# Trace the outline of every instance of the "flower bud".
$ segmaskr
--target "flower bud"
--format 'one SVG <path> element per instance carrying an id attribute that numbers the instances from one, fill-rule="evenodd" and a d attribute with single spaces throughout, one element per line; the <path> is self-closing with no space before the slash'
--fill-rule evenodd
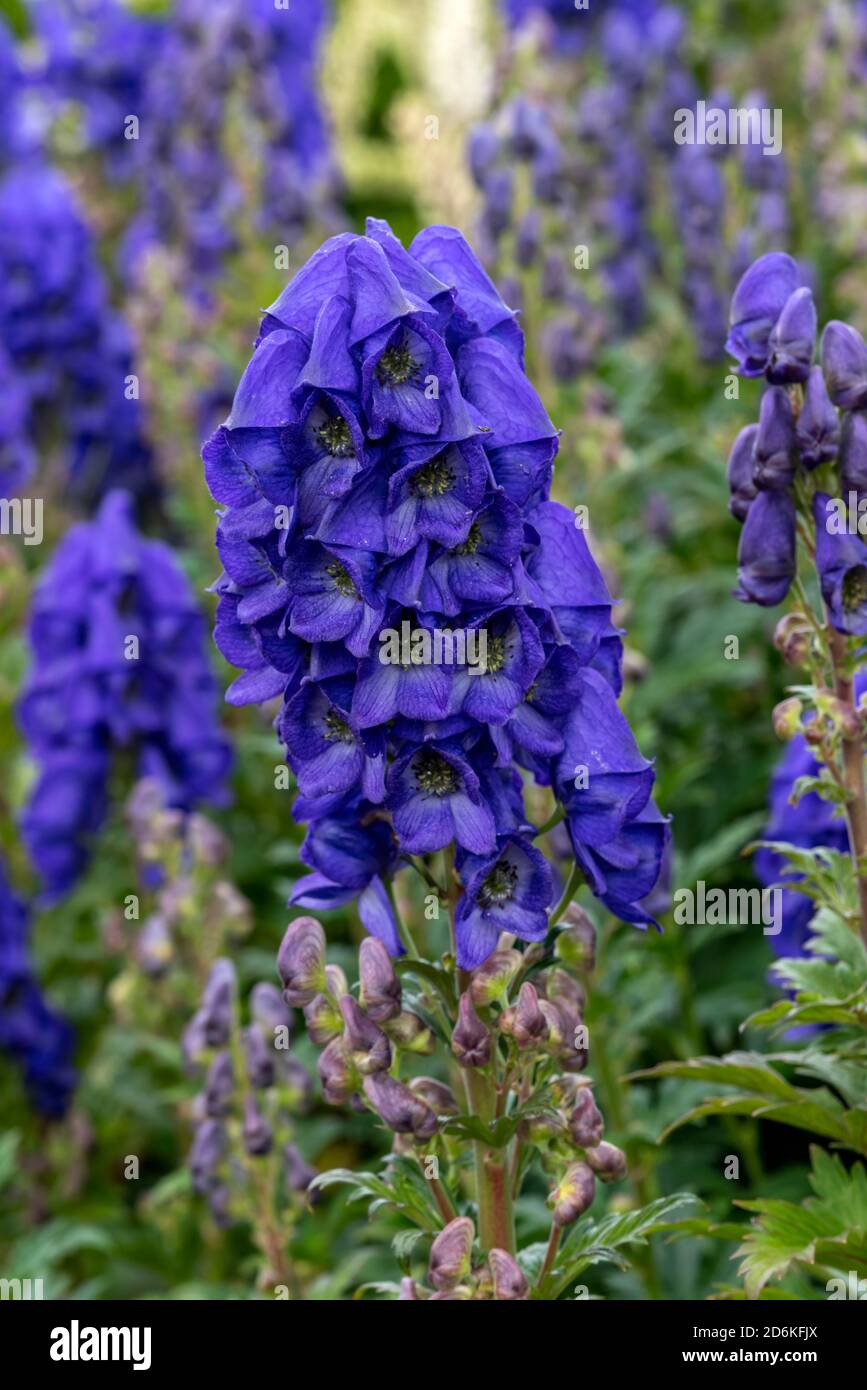
<path id="1" fill-rule="evenodd" d="M 387 1034 L 398 1049 L 421 1055 L 429 1055 L 434 1049 L 434 1038 L 432 1032 L 416 1014 L 405 1010 L 385 1025 Z"/>
<path id="2" fill-rule="evenodd" d="M 286 1143 L 283 1150 L 285 1182 L 289 1190 L 296 1192 L 305 1192 L 317 1174 L 317 1170 L 309 1164 L 294 1144 Z"/>
<path id="3" fill-rule="evenodd" d="M 514 1038 L 519 1048 L 528 1050 L 546 1037 L 548 1028 L 546 1020 L 540 1008 L 537 992 L 532 984 L 525 982 L 521 987 L 516 1005 L 513 1011 L 509 1011 L 511 1015 L 507 1029 L 504 1017 L 503 1026 Z"/>
<path id="4" fill-rule="evenodd" d="M 273 1050 L 259 1025 L 254 1023 L 244 1030 L 243 1036 L 247 1074 L 250 1085 L 255 1089 L 265 1089 L 273 1084 L 275 1075 L 274 1056 Z"/>
<path id="5" fill-rule="evenodd" d="M 788 665 L 801 666 L 806 663 L 810 644 L 810 624 L 802 612 L 792 612 L 785 615 L 776 625 L 774 636 L 774 644 Z"/>
<path id="6" fill-rule="evenodd" d="M 230 1111 L 234 1084 L 234 1073 L 231 1055 L 227 1051 L 217 1053 L 209 1069 L 205 1091 L 205 1107 L 207 1115 L 214 1119 L 225 1118 Z"/>
<path id="7" fill-rule="evenodd" d="M 199 813 L 193 812 L 187 817 L 186 828 L 187 842 L 196 862 L 212 867 L 217 866 L 227 858 L 229 846 L 227 839 L 213 822 Z"/>
<path id="8" fill-rule="evenodd" d="M 858 330 L 840 321 L 832 320 L 825 326 L 821 341 L 821 360 L 829 396 L 833 404 L 847 411 L 864 409 L 867 405 L 867 348 Z"/>
<path id="9" fill-rule="evenodd" d="M 730 492 L 729 511 L 737 520 L 743 522 L 746 518 L 751 502 L 755 498 L 757 490 L 753 477 L 753 458 L 755 442 L 758 431 L 758 424 L 751 424 L 741 429 L 732 447 L 727 464 L 727 478 Z"/>
<path id="10" fill-rule="evenodd" d="M 595 1195 L 595 1179 L 592 1169 L 584 1162 L 577 1162 L 570 1165 L 560 1182 L 549 1197 L 548 1202 L 553 1208 L 552 1223 L 560 1228 L 572 1223 L 591 1206 Z"/>
<path id="11" fill-rule="evenodd" d="M 568 1005 L 572 1013 L 582 1018 L 586 1002 L 586 991 L 581 983 L 565 970 L 555 967 L 544 974 L 545 995 L 559 1007 Z"/>
<path id="12" fill-rule="evenodd" d="M 514 1257 L 507 1252 L 494 1247 L 489 1253 L 487 1262 L 495 1300 L 504 1301 L 519 1301 L 529 1299 L 529 1287 L 527 1279 Z"/>
<path id="13" fill-rule="evenodd" d="M 205 1040 L 210 1047 L 224 1046 L 229 1040 L 236 982 L 234 967 L 228 959 L 222 958 L 214 962 L 202 998 L 200 1013 Z"/>
<path id="14" fill-rule="evenodd" d="M 248 1095 L 245 1100 L 244 1107 L 244 1117 L 242 1129 L 242 1137 L 245 1150 L 249 1156 L 264 1156 L 270 1151 L 273 1140 L 273 1135 L 271 1127 L 260 1111 L 252 1095 Z"/>
<path id="15" fill-rule="evenodd" d="M 438 1292 L 450 1292 L 469 1277 L 471 1270 L 472 1251 L 475 1238 L 475 1230 L 472 1220 L 466 1216 L 453 1219 L 437 1236 L 431 1247 L 427 1280 Z"/>
<path id="16" fill-rule="evenodd" d="M 343 1033 L 343 1018 L 339 1008 L 330 993 L 317 993 L 303 1008 L 308 1034 L 316 1046 L 323 1046 Z"/>
<path id="17" fill-rule="evenodd" d="M 350 992 L 346 974 L 340 966 L 333 964 L 328 964 L 325 968 L 326 983 L 328 992 L 338 1001 Z"/>
<path id="18" fill-rule="evenodd" d="M 205 1035 L 205 1019 L 200 1009 L 192 1018 L 182 1034 L 181 1045 L 183 1059 L 185 1068 L 189 1073 L 194 1075 L 201 1070 L 202 1060 L 202 1054 L 208 1050 L 208 1044 Z"/>
<path id="19" fill-rule="evenodd" d="M 356 1000 L 350 995 L 345 995 L 340 1001 L 340 1009 L 345 1027 L 343 1039 L 354 1063 L 363 1076 L 388 1069 L 391 1065 L 392 1051 L 387 1036 L 362 1010 Z"/>
<path id="20" fill-rule="evenodd" d="M 576 903 L 572 903 L 567 907 L 564 917 L 565 926 L 559 931 L 555 944 L 555 954 L 567 970 L 585 972 L 590 972 L 595 968 L 596 956 L 596 928 L 588 913 Z"/>
<path id="21" fill-rule="evenodd" d="M 410 1277 L 403 1277 L 400 1283 L 400 1291 L 398 1301 L 419 1301 L 417 1290 L 414 1280 Z"/>
<path id="22" fill-rule="evenodd" d="M 318 1071 L 323 1091 L 323 1096 L 327 1103 L 334 1105 L 344 1104 L 356 1088 L 356 1074 L 351 1062 L 342 1036 L 331 1041 L 320 1055 L 318 1062 Z"/>
<path id="23" fill-rule="evenodd" d="M 277 968 L 284 985 L 284 999 L 289 1004 L 302 1005 L 308 1003 L 317 993 L 326 990 L 325 960 L 326 942 L 322 926 L 313 917 L 301 916 L 287 926 L 278 954 Z"/>
<path id="24" fill-rule="evenodd" d="M 789 396 L 782 386 L 771 386 L 765 391 L 760 404 L 759 428 L 755 440 L 753 456 L 753 477 L 757 486 L 764 489 L 786 488 L 793 482 L 798 461 L 795 437 L 795 420 Z"/>
<path id="25" fill-rule="evenodd" d="M 504 1005 L 511 985 L 521 967 L 522 959 L 521 953 L 514 949 L 498 949 L 479 967 L 473 973 L 470 989 L 473 1004 L 479 1009 L 493 1004 Z"/>
<path id="26" fill-rule="evenodd" d="M 452 1091 L 446 1084 L 434 1078 L 421 1076 L 412 1078 L 408 1084 L 412 1092 L 428 1104 L 438 1116 L 450 1116 L 459 1114 L 459 1108 Z"/>
<path id="27" fill-rule="evenodd" d="M 587 1151 L 586 1156 L 587 1162 L 599 1178 L 606 1183 L 617 1181 L 625 1177 L 627 1170 L 626 1157 L 622 1150 L 605 1140 Z"/>
<path id="28" fill-rule="evenodd" d="M 376 937 L 368 936 L 363 940 L 359 952 L 360 989 L 359 1000 L 366 1013 L 375 1023 L 380 1024 L 394 1018 L 400 1013 L 402 991 L 400 981 L 394 969 L 391 958 L 382 942 Z"/>
<path id="29" fill-rule="evenodd" d="M 772 717 L 773 728 L 776 735 L 781 741 L 788 742 L 800 732 L 803 707 L 800 700 L 793 697 L 784 700 L 778 703 L 773 710 Z"/>
<path id="30" fill-rule="evenodd" d="M 466 990 L 461 996 L 459 1002 L 459 1017 L 452 1035 L 451 1043 L 452 1051 L 460 1064 L 465 1067 L 486 1066 L 490 1060 L 492 1043 L 491 1034 L 474 1010 L 470 993 Z"/>
<path id="31" fill-rule="evenodd" d="M 383 1071 L 364 1077 L 363 1088 L 366 1097 L 383 1122 L 398 1134 L 413 1134 L 418 1140 L 429 1139 L 438 1130 L 437 1117 L 431 1107 L 407 1086 Z"/>
<path id="32" fill-rule="evenodd" d="M 589 1087 L 583 1087 L 577 1094 L 574 1107 L 569 1118 L 569 1127 L 572 1138 L 576 1146 L 586 1149 L 600 1144 L 604 1130 L 604 1122 L 603 1117 L 596 1104 L 592 1091 Z"/>
<path id="33" fill-rule="evenodd" d="M 156 979 L 164 975 L 170 964 L 174 953 L 171 935 L 165 916 L 160 913 L 154 913 L 145 920 L 135 944 L 135 956 L 142 970 L 150 977 Z"/>
<path id="34" fill-rule="evenodd" d="M 198 1126 L 195 1133 L 189 1159 L 194 1189 L 199 1193 L 206 1193 L 212 1178 L 226 1151 L 227 1137 L 222 1123 L 213 1119 L 207 1119 Z"/>
<path id="35" fill-rule="evenodd" d="M 570 1030 L 568 1020 L 564 1020 L 559 1008 L 542 997 L 537 1005 L 545 1020 L 547 1030 L 546 1041 L 551 1048 L 558 1050 L 562 1047 L 568 1036 L 572 1036 L 574 1030 Z"/>
<path id="36" fill-rule="evenodd" d="M 561 1117 L 548 1114 L 531 1114 L 522 1118 L 519 1123 L 518 1132 L 523 1141 L 536 1148 L 544 1148 L 566 1137 L 567 1132 L 565 1123 Z"/>

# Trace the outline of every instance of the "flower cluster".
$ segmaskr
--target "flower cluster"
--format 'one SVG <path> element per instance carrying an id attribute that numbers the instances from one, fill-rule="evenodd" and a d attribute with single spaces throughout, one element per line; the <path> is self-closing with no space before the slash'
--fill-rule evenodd
<path id="1" fill-rule="evenodd" d="M 401 947 L 384 883 L 403 860 L 457 847 L 457 867 L 464 889 L 457 921 L 458 964 L 473 969 L 489 955 L 502 929 L 531 941 L 545 937 L 554 883 L 524 808 L 521 766 L 563 803 L 577 861 L 593 891 L 621 918 L 641 924 L 650 920 L 638 905 L 656 879 L 667 828 L 649 800 L 654 776 L 618 708 L 621 640 L 611 621 L 611 597 L 572 513 L 547 499 L 558 436 L 522 367 L 523 338 L 515 318 L 457 230 L 434 226 L 420 233 L 407 252 L 383 222 L 370 220 L 366 236 L 341 235 L 326 242 L 269 309 L 228 420 L 203 450 L 208 485 L 223 509 L 216 538 L 223 565 L 215 637 L 226 658 L 246 670 L 228 692 L 237 704 L 283 697 L 277 725 L 300 789 L 295 818 L 311 822 L 301 855 L 313 872 L 296 886 L 293 902 L 322 909 L 357 897 L 364 924 L 396 953 Z"/>
<path id="2" fill-rule="evenodd" d="M 24 904 L 13 892 L 4 865 L 0 861 L 0 1052 L 6 1053 L 21 1067 L 26 1087 L 36 1109 L 53 1118 L 63 1116 L 75 1083 L 75 1074 L 72 1066 L 73 1034 L 70 1025 L 47 1004 L 34 973 L 28 947 L 28 913 Z"/>
<path id="3" fill-rule="evenodd" d="M 199 1007 L 185 1033 L 182 1046 L 188 1070 L 204 1079 L 204 1087 L 192 1106 L 196 1125 L 189 1161 L 195 1190 L 206 1197 L 217 1223 L 226 1227 L 246 1217 L 251 1187 L 259 1178 L 250 1173 L 250 1164 L 268 1167 L 264 1190 L 275 1191 L 279 1169 L 286 1198 L 274 1218 L 280 1229 L 270 1241 L 267 1232 L 257 1231 L 266 1256 L 273 1259 L 286 1242 L 300 1194 L 304 1194 L 316 1173 L 292 1141 L 291 1117 L 307 1106 L 311 1092 L 310 1078 L 302 1065 L 290 1053 L 292 1018 L 276 986 L 263 982 L 255 985 L 249 995 L 249 1023 L 243 1027 L 235 968 L 226 957 L 216 961 L 209 975 Z M 265 1283 L 280 1277 L 278 1268 L 265 1272 Z"/>
<path id="4" fill-rule="evenodd" d="M 771 607 L 785 600 L 797 571 L 797 532 L 799 505 L 803 524 L 815 523 L 815 563 L 829 620 L 838 632 L 861 635 L 867 632 L 867 550 L 859 520 L 867 488 L 867 346 L 856 328 L 831 320 L 822 333 L 819 364 L 813 364 L 818 320 L 812 294 L 794 260 L 778 251 L 756 260 L 739 282 L 732 301 L 728 350 L 737 359 L 742 376 L 763 377 L 769 384 L 762 397 L 758 423 L 745 427 L 736 438 L 728 462 L 731 512 L 743 525 L 739 550 L 739 599 Z"/>
<path id="5" fill-rule="evenodd" d="M 20 704 L 20 721 L 40 772 L 23 817 L 23 835 L 50 897 L 57 897 L 72 886 L 87 863 L 90 839 L 107 812 L 109 778 L 116 752 L 126 748 L 135 756 L 139 774 L 157 779 L 170 805 L 187 809 L 200 800 L 219 800 L 231 755 L 215 718 L 216 685 L 208 665 L 202 616 L 168 546 L 142 538 L 135 528 L 131 496 L 117 490 L 106 495 L 93 522 L 77 524 L 65 537 L 35 591 L 30 628 L 34 664 Z"/>
<path id="6" fill-rule="evenodd" d="M 72 489 L 88 502 L 115 484 L 142 494 L 154 489 L 152 455 L 145 433 L 132 362 L 132 346 L 126 325 L 111 308 L 92 237 L 62 176 L 37 160 L 13 166 L 0 181 L 0 345 L 4 352 L 2 398 L 13 400 L 15 416 L 26 415 L 27 441 L 64 450 Z M 26 482 L 33 452 L 23 449 L 9 472 L 9 482 L 19 486 Z M 0 431 L 6 430 L 5 411 Z"/>

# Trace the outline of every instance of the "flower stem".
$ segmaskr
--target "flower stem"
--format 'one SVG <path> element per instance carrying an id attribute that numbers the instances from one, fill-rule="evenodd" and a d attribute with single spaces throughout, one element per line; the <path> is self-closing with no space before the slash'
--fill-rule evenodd
<path id="1" fill-rule="evenodd" d="M 844 736 L 842 740 L 843 777 L 847 793 L 846 815 L 850 847 L 858 890 L 860 907 L 860 928 L 863 939 L 867 944 L 867 879 L 865 867 L 867 852 L 867 801 L 865 797 L 863 740 L 860 736 L 852 738 Z M 829 648 L 834 671 L 835 694 L 840 701 L 854 709 L 855 704 L 853 679 L 847 668 L 848 645 L 846 637 L 829 624 Z"/>
<path id="2" fill-rule="evenodd" d="M 549 1240 L 544 1261 L 537 1284 L 537 1289 L 541 1289 L 552 1270 L 557 1256 L 561 1235 L 561 1226 L 552 1224 Z"/>
<path id="3" fill-rule="evenodd" d="M 567 908 L 573 900 L 577 891 L 583 880 L 583 873 L 577 862 L 574 862 L 563 895 L 549 918 L 550 926 L 554 926 L 559 922 Z"/>

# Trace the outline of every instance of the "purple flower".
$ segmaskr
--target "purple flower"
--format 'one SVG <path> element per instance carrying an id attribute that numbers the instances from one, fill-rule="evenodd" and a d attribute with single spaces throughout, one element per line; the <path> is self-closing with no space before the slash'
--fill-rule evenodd
<path id="1" fill-rule="evenodd" d="M 822 368 L 818 365 L 811 368 L 805 388 L 803 404 L 796 423 L 796 439 L 801 461 L 807 469 L 812 469 L 832 459 L 836 453 L 840 430 L 838 415 L 828 395 Z"/>
<path id="2" fill-rule="evenodd" d="M 174 557 L 165 543 L 144 540 L 135 528 L 130 495 L 114 491 L 105 498 L 94 521 L 74 526 L 58 549 L 35 592 L 30 628 L 34 664 L 20 704 L 19 718 L 40 772 L 22 821 L 25 840 L 51 899 L 68 892 L 88 861 L 91 840 L 106 815 L 109 777 L 116 753 L 128 749 L 136 759 L 139 775 L 157 779 L 170 806 L 189 811 L 197 802 L 220 800 L 231 754 L 215 720 L 216 687 L 203 646 L 204 622 Z"/>
<path id="3" fill-rule="evenodd" d="M 730 328 L 726 349 L 738 361 L 741 374 L 748 377 L 756 377 L 764 374 L 769 364 L 771 353 L 771 337 L 791 296 L 801 288 L 802 278 L 798 266 L 790 256 L 780 252 L 772 252 L 756 260 L 743 275 L 734 292 L 730 314 Z"/>
<path id="4" fill-rule="evenodd" d="M 507 932 L 527 941 L 543 940 L 548 930 L 548 912 L 553 900 L 554 888 L 552 871 L 545 857 L 527 840 L 515 836 L 502 839 L 496 851 L 488 856 L 467 856 L 460 865 L 465 891 L 459 902 L 456 919 L 457 963 L 460 969 L 471 970 L 483 963 L 494 950 L 500 933 Z"/>
<path id="5" fill-rule="evenodd" d="M 821 343 L 821 359 L 830 398 L 833 404 L 845 410 L 857 410 L 867 406 L 867 345 L 856 329 L 840 321 L 832 320 L 824 328 Z"/>
<path id="6" fill-rule="evenodd" d="M 758 491 L 754 477 L 754 454 L 759 425 L 753 424 L 743 428 L 739 433 L 732 447 L 727 464 L 727 476 L 730 492 L 729 511 L 741 522 L 745 521 L 751 504 Z"/>
<path id="7" fill-rule="evenodd" d="M 794 501 L 786 490 L 760 491 L 751 504 L 741 534 L 738 555 L 738 571 L 739 585 L 734 595 L 745 602 L 753 602 L 766 607 L 777 606 L 786 597 L 796 572 L 796 514 Z"/>
<path id="8" fill-rule="evenodd" d="M 393 814 L 395 828 L 405 852 L 415 854 L 443 849 L 454 841 L 472 854 L 484 854 L 494 849 L 495 827 L 493 815 L 481 796 L 479 780 L 469 763 L 452 747 L 429 744 L 403 756 L 390 767 L 387 780 L 388 802 Z"/>
<path id="9" fill-rule="evenodd" d="M 782 387 L 774 386 L 766 390 L 761 399 L 759 425 L 754 444 L 753 463 L 753 477 L 757 488 L 770 489 L 786 488 L 793 482 L 797 466 L 794 413 L 788 395 Z"/>
<path id="10" fill-rule="evenodd" d="M 767 378 L 773 385 L 807 381 L 815 348 L 817 320 L 815 305 L 809 288 L 802 287 L 794 291 L 787 300 L 769 338 L 769 361 L 766 371 Z"/>
<path id="11" fill-rule="evenodd" d="M 828 494 L 817 492 L 812 500 L 816 527 L 816 561 L 822 593 L 831 623 L 838 631 L 853 635 L 867 635 L 867 545 L 859 536 L 846 533 L 840 534 L 835 530 L 835 512 Z"/>

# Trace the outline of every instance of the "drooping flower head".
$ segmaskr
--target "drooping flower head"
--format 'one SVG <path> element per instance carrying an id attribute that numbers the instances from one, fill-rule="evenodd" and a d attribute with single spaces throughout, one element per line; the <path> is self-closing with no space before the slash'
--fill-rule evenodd
<path id="1" fill-rule="evenodd" d="M 302 268 L 264 316 L 256 349 L 238 388 L 230 417 L 203 449 L 207 482 L 221 508 L 216 544 L 222 561 L 215 638 L 226 659 L 245 669 L 228 694 L 238 704 L 283 698 L 277 724 L 300 789 L 295 816 L 309 825 L 301 856 L 313 871 L 292 893 L 295 904 L 320 910 L 358 897 L 362 920 L 394 952 L 401 948 L 385 885 L 406 857 L 455 847 L 465 894 L 457 919 L 459 965 L 472 969 L 488 956 L 501 929 L 532 941 L 544 934 L 553 895 L 552 871 L 535 846 L 523 799 L 522 766 L 563 801 L 576 854 L 594 890 L 627 920 L 648 921 L 638 904 L 655 880 L 667 830 L 649 809 L 653 775 L 618 708 L 620 638 L 611 621 L 612 600 L 572 513 L 547 499 L 558 436 L 523 368 L 523 338 L 516 319 L 460 234 L 450 227 L 429 226 L 406 251 L 384 222 L 369 220 L 365 236 L 334 236 Z"/>
<path id="2" fill-rule="evenodd" d="M 131 496 L 119 491 L 108 494 L 93 521 L 74 526 L 60 545 L 35 592 L 30 628 L 33 664 L 20 706 L 20 720 L 39 770 L 23 820 L 24 838 L 50 898 L 60 896 L 73 885 L 89 859 L 91 840 L 106 816 L 109 779 L 117 752 L 127 749 L 135 759 L 139 775 L 157 779 L 169 805 L 186 809 L 201 801 L 220 801 L 230 753 L 215 719 L 216 686 L 206 658 L 203 618 L 168 545 L 144 539 L 135 528 Z"/>

